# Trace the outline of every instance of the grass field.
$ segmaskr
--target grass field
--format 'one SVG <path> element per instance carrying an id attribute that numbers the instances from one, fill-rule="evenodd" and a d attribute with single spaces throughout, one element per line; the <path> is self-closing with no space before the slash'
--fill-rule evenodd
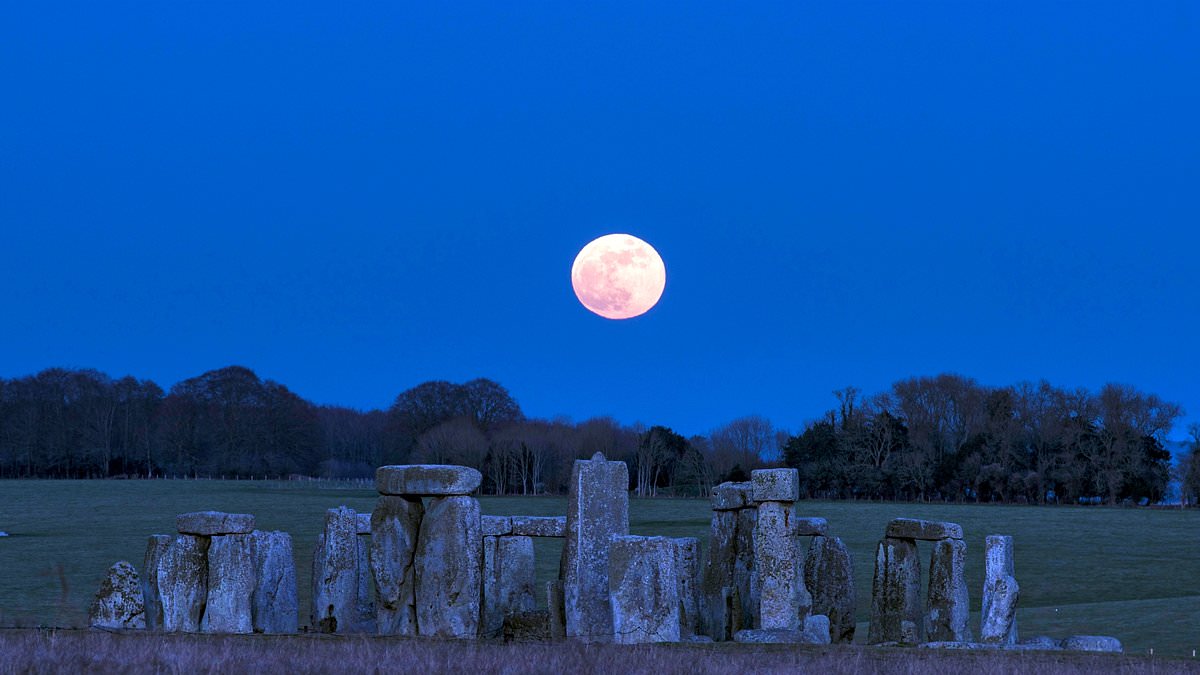
<path id="1" fill-rule="evenodd" d="M 1019 627 L 1022 635 L 1109 634 L 1122 639 L 1128 652 L 1190 656 L 1200 645 L 1200 511 L 830 502 L 804 502 L 803 514 L 828 518 L 832 532 L 845 540 L 855 560 L 860 621 L 867 621 L 874 548 L 888 520 L 900 516 L 956 521 L 964 526 L 968 545 L 968 580 L 974 609 L 979 610 L 983 541 L 987 534 L 1011 534 L 1015 537 L 1016 573 L 1022 589 Z M 259 529 L 279 529 L 293 534 L 302 608 L 307 608 L 311 554 L 326 508 L 342 505 L 369 512 L 376 499 L 372 488 L 313 482 L 200 481 L 0 481 L 0 528 L 12 536 L 0 539 L 0 626 L 83 626 L 88 603 L 106 567 L 123 558 L 140 568 L 147 535 L 173 532 L 176 513 L 207 509 L 255 513 Z M 632 500 L 632 533 L 707 538 L 710 514 L 706 500 Z M 482 498 L 485 514 L 562 515 L 565 511 L 565 498 Z M 538 575 L 544 581 L 557 573 L 560 543 L 537 539 Z"/>

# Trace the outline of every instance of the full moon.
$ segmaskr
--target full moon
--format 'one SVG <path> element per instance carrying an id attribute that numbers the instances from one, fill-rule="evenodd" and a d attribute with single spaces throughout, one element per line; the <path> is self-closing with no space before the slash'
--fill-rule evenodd
<path id="1" fill-rule="evenodd" d="M 643 240 L 628 234 L 609 234 L 591 241 L 576 256 L 571 272 L 572 286 L 579 301 L 590 311 L 608 319 L 628 319 L 644 314 L 658 302 L 665 288 L 666 276 L 664 263 L 655 249 Z"/>

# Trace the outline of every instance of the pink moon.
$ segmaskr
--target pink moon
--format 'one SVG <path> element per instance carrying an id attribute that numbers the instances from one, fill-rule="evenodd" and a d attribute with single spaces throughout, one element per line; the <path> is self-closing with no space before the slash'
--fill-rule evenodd
<path id="1" fill-rule="evenodd" d="M 665 265 L 656 250 L 646 242 L 629 234 L 610 234 L 598 238 L 585 245 L 576 257 L 571 270 L 571 279 L 574 292 L 583 306 L 594 313 L 609 319 L 629 319 L 643 314 L 656 305 L 664 291 L 666 279 Z"/>

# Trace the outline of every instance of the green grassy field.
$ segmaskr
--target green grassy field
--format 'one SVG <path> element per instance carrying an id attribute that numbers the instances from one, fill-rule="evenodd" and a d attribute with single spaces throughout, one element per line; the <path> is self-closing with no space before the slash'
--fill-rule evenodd
<path id="1" fill-rule="evenodd" d="M 964 526 L 968 545 L 968 578 L 974 609 L 978 609 L 983 574 L 982 545 L 986 534 L 1011 534 L 1015 537 L 1016 573 L 1022 589 L 1019 627 L 1022 635 L 1110 634 L 1121 638 L 1128 651 L 1190 656 L 1200 643 L 1200 511 L 828 502 L 804 502 L 803 514 L 828 518 L 832 532 L 845 540 L 855 560 L 860 621 L 867 621 L 874 548 L 888 520 L 900 516 L 956 521 Z M 316 482 L 200 481 L 0 481 L 0 528 L 12 536 L 0 539 L 0 626 L 84 626 L 87 605 L 106 567 L 123 558 L 140 568 L 147 535 L 173 532 L 176 513 L 207 509 L 255 513 L 259 528 L 285 530 L 293 535 L 302 607 L 306 609 L 312 549 L 326 508 L 342 505 L 369 512 L 375 501 L 374 489 Z M 707 538 L 710 514 L 706 500 L 632 500 L 632 533 Z M 565 498 L 482 498 L 483 512 L 490 514 L 562 515 L 565 511 Z M 560 543 L 537 539 L 538 577 L 546 581 L 557 573 Z"/>

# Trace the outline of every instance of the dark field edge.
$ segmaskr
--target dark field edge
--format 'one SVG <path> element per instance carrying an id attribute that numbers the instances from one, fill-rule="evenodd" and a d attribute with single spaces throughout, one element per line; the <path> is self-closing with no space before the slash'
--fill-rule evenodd
<path id="1" fill-rule="evenodd" d="M 766 673 L 783 672 L 908 674 L 913 673 L 957 674 L 1062 673 L 1095 675 L 1099 673 L 1200 673 L 1200 659 L 1052 652 L 974 652 L 847 646 L 742 645 L 729 643 L 705 645 L 586 645 L 572 642 L 505 643 L 353 636 L 247 636 L 128 633 L 87 630 L 57 630 L 0 629 L 0 673 L 287 673 L 291 675 L 311 673 L 571 673 Z"/>

